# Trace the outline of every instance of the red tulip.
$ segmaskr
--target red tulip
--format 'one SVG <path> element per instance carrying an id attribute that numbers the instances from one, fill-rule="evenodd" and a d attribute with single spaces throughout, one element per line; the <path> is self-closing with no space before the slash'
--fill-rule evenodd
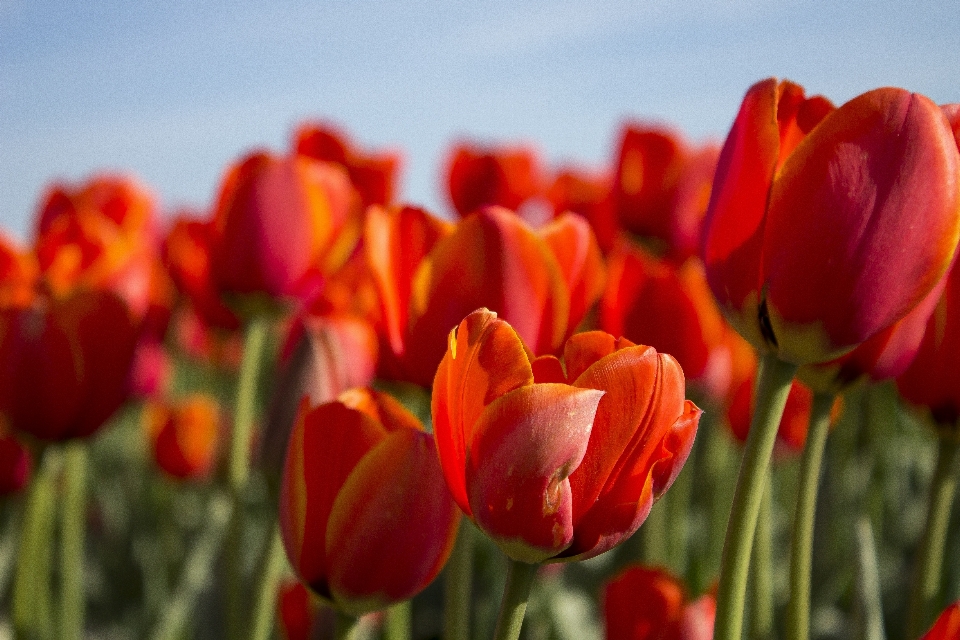
<path id="1" fill-rule="evenodd" d="M 953 257 L 960 227 L 960 158 L 944 113 L 925 97 L 889 87 L 868 92 L 835 109 L 824 97 L 805 98 L 802 87 L 770 78 L 753 86 L 747 94 L 720 157 L 705 226 L 704 253 L 708 282 L 729 320 L 756 348 L 797 364 L 824 362 L 838 357 L 905 317 L 937 284 Z"/>
<path id="2" fill-rule="evenodd" d="M 4 497 L 18 492 L 26 486 L 30 478 L 32 467 L 32 461 L 29 451 L 17 438 L 12 435 L 5 433 L 0 428 L 0 500 Z"/>
<path id="3" fill-rule="evenodd" d="M 696 258 L 689 259 L 679 267 L 670 262 L 656 258 L 644 250 L 622 241 L 609 257 L 610 275 L 601 305 L 600 326 L 604 331 L 625 337 L 637 343 L 648 344 L 675 357 L 682 367 L 687 380 L 699 385 L 714 396 L 724 396 L 730 383 L 730 349 L 727 338 L 728 329 L 708 288 L 702 266 Z"/>
<path id="4" fill-rule="evenodd" d="M 711 640 L 713 636 L 713 626 L 715 611 L 715 598 L 711 595 L 706 595 L 694 602 L 689 602 L 682 583 L 664 569 L 633 566 L 622 571 L 605 585 L 603 596 L 603 609 L 607 639 L 613 640 Z"/>
<path id="5" fill-rule="evenodd" d="M 396 153 L 382 153 L 370 154 L 359 151 L 350 143 L 345 134 L 330 124 L 305 123 L 298 128 L 294 136 L 294 145 L 296 153 L 319 160 L 341 164 L 347 171 L 351 182 L 361 196 L 363 209 L 372 204 L 387 205 L 394 201 L 401 157 Z"/>
<path id="6" fill-rule="evenodd" d="M 616 162 L 616 172 L 611 195 L 613 217 L 619 226 L 634 234 L 658 240 L 664 247 L 664 253 L 681 261 L 697 253 L 700 239 L 700 226 L 707 207 L 711 184 L 717 160 L 717 150 L 712 144 L 699 149 L 690 148 L 679 133 L 667 127 L 633 124 L 624 126 Z"/>
<path id="7" fill-rule="evenodd" d="M 239 294 L 263 294 L 274 299 L 309 295 L 320 285 L 322 278 L 344 263 L 352 251 L 359 233 L 359 199 L 343 167 L 314 160 L 305 156 L 279 157 L 266 153 L 256 153 L 248 156 L 230 169 L 224 179 L 215 209 L 210 256 L 212 276 L 218 291 Z"/>
<path id="8" fill-rule="evenodd" d="M 579 321 L 598 290 L 603 271 L 590 230 L 572 214 L 536 232 L 506 208 L 489 207 L 462 219 L 453 230 L 419 210 L 403 209 L 378 213 L 372 208 L 365 234 L 365 249 L 381 295 L 384 321 L 392 365 L 386 372 L 389 376 L 429 386 L 446 347 L 442 337 L 466 315 L 481 305 L 493 309 L 511 324 L 536 354 L 556 352 Z"/>
<path id="9" fill-rule="evenodd" d="M 461 509 L 513 559 L 525 562 L 586 559 L 604 552 L 631 536 L 645 519 L 654 501 L 670 486 L 686 460 L 701 412 L 684 397 L 683 371 L 672 357 L 600 332 L 576 334 L 565 345 L 563 363 L 554 356 L 532 357 L 515 329 L 485 308 L 469 314 L 449 336 L 449 347 L 438 369 L 433 388 L 432 413 L 440 460 L 448 486 Z"/>
<path id="10" fill-rule="evenodd" d="M 813 397 L 813 393 L 807 385 L 795 380 L 791 387 L 777 433 L 777 442 L 788 450 L 797 453 L 803 451 L 809 426 Z M 745 442 L 750 429 L 751 417 L 753 413 L 753 398 L 754 378 L 742 381 L 734 392 L 732 400 L 727 410 L 728 423 L 734 436 L 741 442 Z"/>
<path id="11" fill-rule="evenodd" d="M 26 308 L 9 308 L 0 310 L 0 409 L 7 417 L 12 428 L 45 440 L 58 440 L 89 436 L 103 425 L 128 396 L 128 382 L 138 331 L 125 303 L 112 293 L 80 289 L 61 299 L 43 299 Z"/>
<path id="12" fill-rule="evenodd" d="M 498 206 L 516 210 L 528 199 L 540 193 L 542 180 L 537 155 L 532 149 L 524 147 L 486 147 L 459 142 L 454 148 L 448 161 L 446 172 L 450 199 L 456 212 L 461 216 L 466 216 L 486 206 Z"/>
<path id="13" fill-rule="evenodd" d="M 150 439 L 154 460 L 165 473 L 177 479 L 202 479 L 207 478 L 215 465 L 221 414 L 218 402 L 210 396 L 197 393 L 171 403 L 149 403 L 144 414 L 145 425 Z"/>
<path id="14" fill-rule="evenodd" d="M 281 490 L 280 525 L 286 552 L 296 573 L 312 590 L 349 614 L 359 615 L 414 596 L 436 577 L 451 552 L 460 516 L 444 484 L 431 435 L 424 432 L 418 420 L 393 399 L 377 392 L 357 389 L 342 394 L 338 401 L 310 408 L 304 403 L 290 439 Z"/>
<path id="15" fill-rule="evenodd" d="M 297 581 L 291 581 L 281 585 L 278 590 L 277 619 L 282 632 L 282 637 L 288 640 L 311 640 L 314 626 L 321 609 L 319 603 L 313 600 L 308 589 L 301 583 Z"/>
<path id="16" fill-rule="evenodd" d="M 920 640 L 960 640 L 960 601 L 957 601 L 947 607 L 942 613 L 932 627 Z"/>

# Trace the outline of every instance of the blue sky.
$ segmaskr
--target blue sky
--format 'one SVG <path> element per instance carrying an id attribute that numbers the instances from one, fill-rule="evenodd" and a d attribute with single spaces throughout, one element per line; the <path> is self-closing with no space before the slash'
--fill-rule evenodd
<path id="1" fill-rule="evenodd" d="M 362 146 L 404 151 L 403 198 L 442 212 L 447 207 L 439 186 L 441 164 L 449 144 L 458 138 L 534 143 L 550 164 L 574 161 L 597 167 L 610 160 L 620 124 L 626 118 L 672 123 L 694 140 L 723 139 L 747 87 L 770 74 L 791 79 L 839 103 L 875 86 L 899 85 L 942 102 L 960 102 L 960 2 L 775 2 L 763 0 L 678 0 L 667 2 L 384 1 L 275 2 L 271 0 L 203 3 L 173 0 L 122 1 L 0 0 L 0 223 L 8 234 L 25 239 L 40 192 L 53 179 L 79 181 L 99 170 L 126 170 L 154 189 L 166 211 L 185 205 L 205 209 L 212 201 L 225 166 L 255 146 L 286 150 L 293 126 L 308 118 L 338 121 Z"/>

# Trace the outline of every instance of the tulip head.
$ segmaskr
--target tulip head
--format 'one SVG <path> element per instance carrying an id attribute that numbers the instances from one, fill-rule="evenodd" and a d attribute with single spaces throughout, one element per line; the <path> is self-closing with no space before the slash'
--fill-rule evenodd
<path id="1" fill-rule="evenodd" d="M 18 492 L 26 486 L 30 479 L 32 467 L 32 460 L 29 450 L 14 436 L 5 432 L 0 427 L 0 500 L 4 497 Z"/>
<path id="2" fill-rule="evenodd" d="M 703 253 L 710 285 L 726 316 L 742 335 L 763 352 L 775 352 L 780 359 L 804 365 L 835 359 L 906 316 L 937 284 L 951 261 L 960 231 L 960 158 L 944 113 L 927 98 L 897 88 L 877 89 L 857 97 L 836 109 L 822 97 L 806 98 L 801 86 L 772 79 L 755 84 L 748 92 L 721 153 L 705 224 Z"/>
<path id="3" fill-rule="evenodd" d="M 664 569 L 640 566 L 632 566 L 623 570 L 605 585 L 603 593 L 603 612 L 607 639 L 612 640 L 712 640 L 716 604 L 714 596 L 709 594 L 693 602 L 688 601 L 686 591 L 682 582 Z"/>
<path id="4" fill-rule="evenodd" d="M 256 153 L 248 156 L 229 170 L 222 184 L 213 221 L 211 252 L 211 271 L 218 291 L 236 294 L 261 294 L 273 299 L 304 296 L 315 291 L 324 276 L 343 264 L 355 245 L 359 232 L 359 199 L 343 167 L 302 156 L 279 157 L 266 153 Z"/>
<path id="5" fill-rule="evenodd" d="M 587 559 L 606 551 L 633 534 L 646 517 L 654 501 L 670 486 L 682 467 L 692 444 L 701 411 L 684 399 L 683 371 L 672 357 L 600 332 L 576 334 L 565 345 L 563 362 L 552 355 L 533 358 L 515 330 L 489 310 L 480 309 L 467 316 L 449 336 L 448 349 L 438 369 L 433 388 L 432 412 L 440 463 L 455 501 L 512 558 L 526 562 Z"/>
<path id="6" fill-rule="evenodd" d="M 209 476 L 215 464 L 219 437 L 221 413 L 218 402 L 207 394 L 193 394 L 173 403 L 153 403 L 148 405 L 144 415 L 155 461 L 158 467 L 171 477 L 178 479 L 204 479 Z"/>
<path id="7" fill-rule="evenodd" d="M 337 401 L 310 408 L 305 401 L 290 438 L 281 489 L 280 527 L 287 554 L 298 577 L 318 594 L 349 615 L 360 615 L 412 597 L 434 579 L 450 554 L 459 522 L 459 514 L 444 484 L 431 435 L 424 432 L 418 420 L 391 397 L 371 390 L 357 389 L 342 394 Z"/>
<path id="8" fill-rule="evenodd" d="M 466 216 L 486 206 L 499 206 L 515 210 L 525 201 L 540 192 L 542 188 L 539 161 L 534 150 L 526 147 L 496 147 L 490 148 L 461 142 L 454 148 L 448 161 L 447 178 L 450 199 L 457 214 Z"/>

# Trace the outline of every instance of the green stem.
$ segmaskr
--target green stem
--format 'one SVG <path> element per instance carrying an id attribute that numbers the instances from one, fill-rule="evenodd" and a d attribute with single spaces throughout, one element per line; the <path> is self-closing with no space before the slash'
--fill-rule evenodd
<path id="1" fill-rule="evenodd" d="M 61 534 L 62 540 L 60 600 L 60 632 L 58 637 L 64 640 L 79 640 L 83 635 L 85 615 L 85 601 L 83 588 L 87 471 L 87 444 L 82 441 L 73 441 L 65 446 L 63 499 L 61 514 Z"/>
<path id="2" fill-rule="evenodd" d="M 250 448 L 256 411 L 257 381 L 269 326 L 269 318 L 253 317 L 247 322 L 242 359 L 236 393 L 233 430 L 230 441 L 227 469 L 227 482 L 234 504 L 232 521 L 229 527 L 226 554 L 226 585 L 227 637 L 238 638 L 243 635 L 245 612 L 242 564 L 245 557 L 243 546 L 246 528 L 243 495 L 250 469 Z"/>
<path id="3" fill-rule="evenodd" d="M 16 551 L 19 543 L 19 532 L 16 525 L 21 519 L 21 501 L 17 499 L 4 501 L 0 500 L 0 508 L 2 512 L 3 532 L 0 536 L 0 601 L 4 601 L 12 577 L 17 555 Z"/>
<path id="4" fill-rule="evenodd" d="M 252 619 L 250 636 L 251 640 L 267 640 L 270 636 L 273 626 L 279 580 L 286 565 L 286 557 L 281 535 L 278 527 L 274 526 L 271 532 L 267 546 L 260 560 L 256 573 L 256 580 L 257 590 Z"/>
<path id="5" fill-rule="evenodd" d="M 787 609 L 787 640 L 808 640 L 810 632 L 811 578 L 814 524 L 820 472 L 828 434 L 834 397 L 833 393 L 817 393 L 814 397 L 811 412 L 809 428 L 801 460 L 798 492 L 792 532 L 790 573 L 790 597 Z"/>
<path id="6" fill-rule="evenodd" d="M 778 428 L 796 366 L 779 360 L 775 355 L 767 354 L 762 357 L 759 368 L 754 412 L 742 459 L 724 543 L 717 597 L 717 611 L 715 627 L 715 640 L 740 640 L 742 631 L 746 586 L 755 529 L 766 478 Z"/>
<path id="7" fill-rule="evenodd" d="M 938 441 L 938 456 L 936 468 L 931 484 L 926 526 L 919 551 L 917 568 L 911 594 L 908 637 L 916 638 L 932 623 L 939 597 L 943 562 L 952 502 L 956 491 L 958 450 L 960 452 L 960 441 L 950 436 L 939 436 Z"/>
<path id="8" fill-rule="evenodd" d="M 56 479 L 61 466 L 61 453 L 54 448 L 48 448 L 44 453 L 40 467 L 29 487 L 21 534 L 14 579 L 13 598 L 13 620 L 16 637 L 30 639 L 53 637 L 53 612 L 50 589 L 53 550 Z"/>
<path id="9" fill-rule="evenodd" d="M 670 534 L 669 524 L 668 504 L 662 499 L 655 503 L 639 531 L 639 536 L 642 542 L 642 558 L 644 563 L 648 565 L 670 566 L 668 555 L 668 543 L 667 539 Z M 669 498 L 669 494 L 665 498 Z"/>
<path id="10" fill-rule="evenodd" d="M 863 640 L 885 640 L 881 599 L 881 591 L 877 553 L 870 521 L 866 515 L 862 515 L 857 522 L 856 531 L 858 543 L 858 580 L 857 589 L 859 617 L 862 632 L 857 636 Z"/>
<path id="11" fill-rule="evenodd" d="M 182 570 L 180 579 L 173 597 L 168 603 L 162 615 L 158 620 L 150 637 L 154 640 L 176 640 L 182 637 L 190 613 L 197 602 L 198 596 L 209 582 L 214 563 L 217 557 L 234 504 L 228 495 L 217 491 L 210 500 L 204 526 L 195 545 L 186 559 Z"/>
<path id="12" fill-rule="evenodd" d="M 756 528 L 755 541 L 752 552 L 751 571 L 752 575 L 753 599 L 751 610 L 751 637 L 755 640 L 769 640 L 773 635 L 774 612 L 773 591 L 773 534 L 772 519 L 773 515 L 772 500 L 772 478 L 768 472 L 768 479 L 762 495 Z"/>
<path id="13" fill-rule="evenodd" d="M 507 579 L 496 628 L 493 640 L 518 640 L 526 610 L 532 584 L 539 565 L 510 560 Z"/>
<path id="14" fill-rule="evenodd" d="M 385 629 L 385 640 L 412 640 L 412 601 L 408 600 L 395 604 L 386 610 Z"/>
<path id="15" fill-rule="evenodd" d="M 461 520 L 458 536 L 451 556 L 445 568 L 444 583 L 443 639 L 448 640 L 468 640 L 470 633 L 470 624 L 475 536 L 471 522 L 465 516 Z"/>
<path id="16" fill-rule="evenodd" d="M 336 611 L 335 633 L 334 636 L 335 640 L 355 640 L 357 634 L 357 630 L 359 626 L 359 619 L 337 610 Z"/>

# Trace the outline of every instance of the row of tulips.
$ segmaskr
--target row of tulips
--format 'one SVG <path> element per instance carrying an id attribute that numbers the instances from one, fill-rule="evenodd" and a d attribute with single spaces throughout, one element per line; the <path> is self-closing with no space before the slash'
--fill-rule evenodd
<path id="1" fill-rule="evenodd" d="M 96 434 L 126 403 L 140 402 L 141 438 L 159 467 L 205 504 L 188 549 L 178 554 L 176 587 L 151 612 L 151 637 L 180 638 L 222 557 L 218 588 L 223 604 L 212 632 L 227 637 L 270 637 L 278 584 L 288 571 L 313 595 L 281 595 L 280 620 L 288 636 L 321 632 L 329 624 L 310 602 L 317 597 L 334 610 L 336 637 L 362 633 L 361 616 L 388 608 L 387 633 L 410 633 L 409 604 L 444 568 L 444 637 L 467 638 L 471 632 L 474 557 L 492 543 L 509 559 L 495 638 L 519 638 L 536 576 L 592 565 L 646 529 L 645 546 L 665 545 L 686 526 L 695 470 L 686 472 L 686 495 L 655 508 L 690 460 L 709 461 L 710 443 L 694 446 L 702 411 L 711 430 L 726 422 L 744 447 L 733 499 L 719 506 L 727 527 L 717 574 L 696 586 L 697 598 L 664 568 L 627 567 L 604 588 L 607 638 L 741 638 L 747 609 L 753 637 L 767 637 L 778 627 L 797 640 L 810 637 L 814 517 L 828 429 L 865 382 L 895 378 L 900 395 L 935 424 L 938 455 L 911 591 L 908 637 L 960 638 L 957 604 L 929 628 L 946 597 L 941 568 L 960 557 L 946 552 L 960 445 L 960 380 L 953 364 L 960 347 L 960 274 L 951 269 L 960 233 L 960 110 L 896 88 L 871 91 L 839 107 L 791 82 L 769 79 L 750 87 L 723 148 L 691 145 L 670 129 L 632 125 L 624 129 L 610 172 L 599 174 L 568 166 L 549 175 L 531 149 L 457 146 L 445 169 L 453 221 L 397 201 L 398 153 L 365 152 L 329 126 L 308 124 L 297 130 L 289 153 L 252 152 L 227 170 L 210 213 L 179 212 L 165 229 L 149 191 L 128 178 L 103 176 L 77 188 L 55 185 L 41 202 L 30 250 L 0 242 L 0 494 L 24 493 L 12 526 L 19 534 L 10 618 L 18 637 L 82 637 L 86 620 L 85 531 L 97 514 L 88 462 Z M 791 509 L 789 595 L 784 621 L 773 621 L 769 599 L 771 458 L 778 441 L 781 451 L 802 452 Z M 715 487 L 697 485 L 698 501 L 721 501 Z M 635 550 L 617 553 L 617 567 L 638 557 Z M 667 506 L 681 514 L 666 523 Z"/>

